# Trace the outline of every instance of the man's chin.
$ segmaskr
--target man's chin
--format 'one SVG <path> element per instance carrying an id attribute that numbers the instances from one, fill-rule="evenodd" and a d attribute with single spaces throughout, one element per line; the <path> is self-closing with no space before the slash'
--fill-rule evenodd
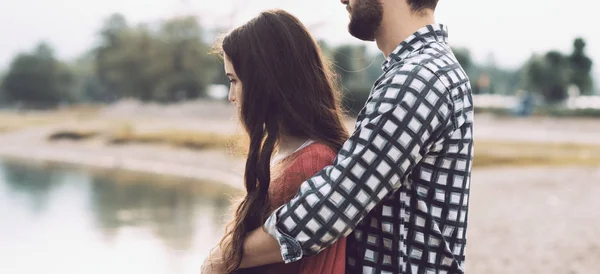
<path id="1" fill-rule="evenodd" d="M 369 42 L 373 42 L 376 40 L 373 38 L 366 38 L 354 37 L 362 41 Z"/>
<path id="2" fill-rule="evenodd" d="M 349 31 L 350 35 L 351 35 L 356 38 L 363 41 L 375 41 L 375 36 L 373 35 L 366 35 L 363 33 L 359 33 L 351 31 L 349 27 Z"/>
<path id="3" fill-rule="evenodd" d="M 375 38 L 373 37 L 366 38 L 362 37 L 364 38 L 355 37 L 358 39 L 363 40 L 361 41 L 374 42 L 375 40 Z"/>

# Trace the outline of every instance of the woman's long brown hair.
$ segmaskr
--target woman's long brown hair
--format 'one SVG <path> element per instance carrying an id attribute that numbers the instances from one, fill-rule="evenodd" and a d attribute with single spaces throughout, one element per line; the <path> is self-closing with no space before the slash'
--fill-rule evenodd
<path id="1" fill-rule="evenodd" d="M 270 205 L 268 191 L 271 180 L 270 164 L 274 150 L 282 134 L 299 138 L 311 139 L 325 144 L 338 151 L 349 136 L 343 124 L 340 100 L 340 93 L 330 66 L 323 57 L 320 49 L 303 24 L 294 16 L 282 10 L 270 10 L 262 13 L 244 25 L 233 30 L 222 39 L 221 51 L 232 63 L 235 71 L 243 86 L 240 115 L 244 127 L 249 137 L 249 147 L 245 169 L 245 186 L 247 193 L 237 208 L 232 222 L 228 225 L 223 239 L 220 244 L 228 272 L 234 272 L 240 265 L 243 253 L 244 239 L 249 232 L 263 225 L 269 212 Z"/>

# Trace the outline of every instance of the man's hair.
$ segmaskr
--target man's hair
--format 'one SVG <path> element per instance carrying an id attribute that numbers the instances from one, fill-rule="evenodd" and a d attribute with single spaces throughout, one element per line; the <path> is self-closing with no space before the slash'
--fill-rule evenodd
<path id="1" fill-rule="evenodd" d="M 407 0 L 407 2 L 413 12 L 418 12 L 422 11 L 426 9 L 430 9 L 435 10 L 438 3 L 438 0 Z"/>

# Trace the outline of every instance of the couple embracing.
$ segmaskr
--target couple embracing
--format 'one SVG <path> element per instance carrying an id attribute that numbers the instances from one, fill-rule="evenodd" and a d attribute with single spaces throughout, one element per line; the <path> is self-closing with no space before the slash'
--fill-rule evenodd
<path id="1" fill-rule="evenodd" d="M 298 19 L 283 10 L 268 10 L 228 33 L 219 44 L 225 71 L 230 80 L 229 100 L 236 106 L 249 140 L 244 179 L 246 194 L 240 202 L 220 244 L 214 248 L 202 267 L 204 273 L 464 273 L 470 177 L 473 151 L 473 108 L 470 81 L 449 48 L 447 26 L 435 22 L 434 13 L 438 0 L 341 0 L 350 14 L 349 33 L 358 39 L 375 42 L 386 58 L 382 66 L 382 74 L 373 85 L 370 95 L 358 116 L 353 132 L 348 132 L 343 123 L 340 102 L 340 93 L 335 76 L 314 39 Z"/>

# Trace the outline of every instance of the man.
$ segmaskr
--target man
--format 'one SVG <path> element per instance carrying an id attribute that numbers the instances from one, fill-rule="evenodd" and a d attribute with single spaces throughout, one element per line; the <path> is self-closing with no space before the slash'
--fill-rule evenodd
<path id="1" fill-rule="evenodd" d="M 470 179 L 473 150 L 473 109 L 470 82 L 448 45 L 446 26 L 435 23 L 434 13 L 438 0 L 341 0 L 350 14 L 349 32 L 358 39 L 375 42 L 387 59 L 383 65 L 383 74 L 375 83 L 364 108 L 358 116 L 355 131 L 339 153 L 332 166 L 327 167 L 303 184 L 297 196 L 272 214 L 263 227 L 252 232 L 246 239 L 241 269 L 279 262 L 293 262 L 318 253 L 342 237 L 347 237 L 347 273 L 464 273 L 466 234 Z M 205 261 L 205 269 L 218 269 L 218 259 Z M 212 257 L 219 258 L 219 251 L 215 250 Z"/>

